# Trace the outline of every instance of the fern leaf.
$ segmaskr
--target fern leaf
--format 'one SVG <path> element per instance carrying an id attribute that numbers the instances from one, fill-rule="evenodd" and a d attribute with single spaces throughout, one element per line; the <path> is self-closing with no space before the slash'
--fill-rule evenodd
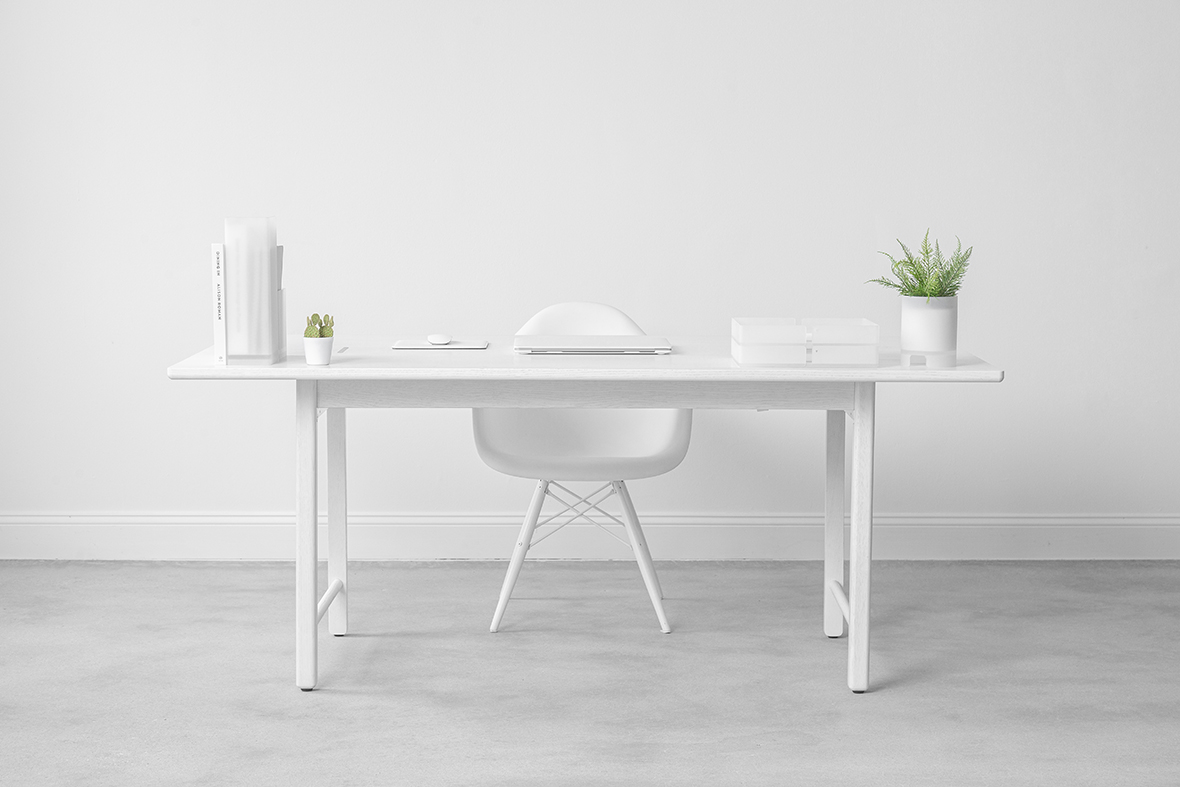
<path id="1" fill-rule="evenodd" d="M 929 228 L 919 246 L 917 256 L 900 239 L 896 240 L 904 255 L 896 258 L 887 252 L 880 252 L 890 260 L 891 270 L 897 281 L 882 276 L 865 283 L 876 283 L 899 291 L 903 296 L 948 297 L 956 295 L 967 270 L 973 248 L 963 251 L 960 238 L 956 237 L 957 245 L 953 254 L 944 254 L 937 239 L 931 245 Z"/>

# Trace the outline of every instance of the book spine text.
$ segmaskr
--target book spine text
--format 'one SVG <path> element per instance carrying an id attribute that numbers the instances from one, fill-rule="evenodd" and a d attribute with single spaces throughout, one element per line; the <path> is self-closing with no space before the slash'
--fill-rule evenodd
<path id="1" fill-rule="evenodd" d="M 227 365 L 226 293 L 225 256 L 225 245 L 221 243 L 213 243 L 212 248 L 213 317 L 214 335 L 213 351 L 215 363 L 219 365 Z"/>

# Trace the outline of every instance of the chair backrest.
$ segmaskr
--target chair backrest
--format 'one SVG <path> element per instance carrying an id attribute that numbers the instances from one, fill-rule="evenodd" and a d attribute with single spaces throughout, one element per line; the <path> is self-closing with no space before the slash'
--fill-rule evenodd
<path id="1" fill-rule="evenodd" d="M 542 310 L 527 321 L 517 335 L 554 335 L 565 336 L 588 335 L 644 335 L 644 331 L 627 315 L 614 307 L 603 304 L 584 302 L 569 302 L 552 305 Z"/>
<path id="2" fill-rule="evenodd" d="M 578 456 L 650 458 L 632 477 L 646 477 L 668 471 L 680 463 L 686 453 L 691 431 L 691 410 L 661 409 L 623 410 L 474 408 L 473 420 L 477 449 L 486 463 L 501 472 L 550 480 L 627 480 L 609 470 L 609 460 L 602 465 L 609 477 L 597 477 L 595 465 L 579 465 Z M 644 335 L 644 331 L 625 313 L 609 305 L 585 302 L 567 302 L 547 307 L 528 320 L 518 333 L 528 335 Z M 544 473 L 546 463 L 571 474 L 558 477 Z M 633 461 L 627 467 L 639 466 Z"/>

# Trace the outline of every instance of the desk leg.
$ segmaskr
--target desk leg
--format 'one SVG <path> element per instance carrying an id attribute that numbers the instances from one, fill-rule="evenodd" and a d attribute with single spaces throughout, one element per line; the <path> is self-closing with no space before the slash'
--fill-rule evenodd
<path id="1" fill-rule="evenodd" d="M 296 380 L 296 542 L 296 685 L 306 691 L 313 690 L 317 681 L 317 542 L 317 381 Z"/>
<path id="2" fill-rule="evenodd" d="M 827 414 L 826 443 L 826 481 L 824 547 L 823 618 L 824 633 L 830 638 L 840 637 L 844 632 L 844 617 L 839 605 L 829 589 L 829 583 L 834 580 L 842 587 L 846 587 L 844 557 L 845 463 L 845 424 L 847 416 L 843 410 L 828 410 Z"/>
<path id="3" fill-rule="evenodd" d="M 348 590 L 347 569 L 348 563 L 347 520 L 346 445 L 345 408 L 329 408 L 327 412 L 328 529 L 328 587 L 338 578 L 343 586 L 328 608 L 328 629 L 331 634 L 342 637 L 348 631 Z"/>
<path id="4" fill-rule="evenodd" d="M 848 601 L 850 609 L 848 633 L 849 640 L 848 685 L 853 692 L 861 693 L 867 690 L 869 673 L 869 643 L 870 577 L 872 545 L 873 480 L 875 415 L 875 382 L 855 383 L 854 405 L 851 512 L 851 534 Z"/>

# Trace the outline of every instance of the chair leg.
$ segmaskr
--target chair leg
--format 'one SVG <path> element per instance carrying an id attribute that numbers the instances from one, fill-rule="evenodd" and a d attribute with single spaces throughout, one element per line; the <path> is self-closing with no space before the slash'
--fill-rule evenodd
<path id="1" fill-rule="evenodd" d="M 545 498 L 549 483 L 545 480 L 539 480 L 519 535 L 502 587 L 500 595 L 490 628 L 491 633 L 497 632 L 532 539 Z"/>
<path id="2" fill-rule="evenodd" d="M 631 538 L 633 549 L 636 553 L 637 561 L 644 562 L 652 566 L 651 575 L 659 598 L 663 599 L 664 595 L 654 568 L 654 564 L 644 536 L 628 489 L 623 481 L 618 481 L 615 490 L 623 507 L 625 520 L 629 519 L 635 523 L 635 528 L 639 535 L 638 539 Z"/>
<path id="3" fill-rule="evenodd" d="M 662 604 L 663 595 L 647 545 L 633 504 L 624 481 L 614 481 L 613 486 L 622 504 L 626 529 L 643 579 L 658 619 L 661 630 L 665 633 L 670 633 L 671 629 Z"/>

